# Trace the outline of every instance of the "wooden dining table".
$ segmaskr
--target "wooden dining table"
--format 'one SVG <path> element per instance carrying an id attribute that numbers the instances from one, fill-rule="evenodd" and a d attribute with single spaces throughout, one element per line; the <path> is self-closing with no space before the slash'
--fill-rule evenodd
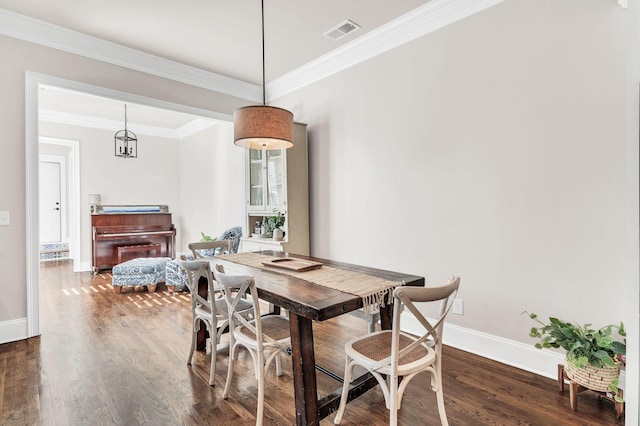
<path id="1" fill-rule="evenodd" d="M 287 309 L 290 323 L 292 368 L 294 389 L 296 425 L 319 425 L 321 419 L 336 411 L 339 405 L 342 387 L 319 399 L 317 387 L 315 352 L 312 321 L 323 321 L 363 308 L 363 302 L 361 297 L 330 288 L 284 274 L 232 262 L 217 257 L 210 260 L 212 268 L 217 264 L 222 264 L 227 274 L 254 275 L 259 298 L 278 308 Z M 424 286 L 425 281 L 424 277 L 361 266 L 312 257 L 272 251 L 263 251 L 259 253 L 275 257 L 292 257 L 318 262 L 331 267 L 372 276 L 413 286 Z M 349 401 L 361 395 L 369 389 L 377 385 L 377 381 L 368 373 L 352 381 L 349 394 Z M 385 329 L 391 329 L 391 306 L 388 304 L 380 309 L 381 327 Z"/>

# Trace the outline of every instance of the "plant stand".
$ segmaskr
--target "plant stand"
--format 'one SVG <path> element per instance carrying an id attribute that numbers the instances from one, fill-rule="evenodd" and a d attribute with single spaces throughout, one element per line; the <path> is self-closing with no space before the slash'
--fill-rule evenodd
<path id="1" fill-rule="evenodd" d="M 577 411 L 577 400 L 578 394 L 587 391 L 593 392 L 599 395 L 599 397 L 615 403 L 616 418 L 620 419 L 624 412 L 624 402 L 617 402 L 613 396 L 607 392 L 596 391 L 585 387 L 569 379 L 564 369 L 564 365 L 558 363 L 558 388 L 560 393 L 564 393 L 564 388 L 565 380 L 568 382 L 570 395 L 570 406 L 573 411 Z M 623 398 L 623 389 L 618 389 L 619 398 Z"/>

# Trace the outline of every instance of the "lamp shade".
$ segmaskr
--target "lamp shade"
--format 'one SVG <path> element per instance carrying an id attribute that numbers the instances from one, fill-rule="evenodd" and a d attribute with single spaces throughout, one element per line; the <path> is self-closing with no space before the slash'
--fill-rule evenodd
<path id="1" fill-rule="evenodd" d="M 100 205 L 101 203 L 101 195 L 99 194 L 88 194 L 88 197 L 89 205 Z"/>
<path id="2" fill-rule="evenodd" d="M 235 145 L 245 148 L 252 149 L 262 149 L 271 150 L 286 149 L 293 146 L 293 140 L 294 130 L 292 113 L 284 109 L 276 107 L 261 105 L 257 105 L 238 108 L 234 113 L 234 141 Z"/>

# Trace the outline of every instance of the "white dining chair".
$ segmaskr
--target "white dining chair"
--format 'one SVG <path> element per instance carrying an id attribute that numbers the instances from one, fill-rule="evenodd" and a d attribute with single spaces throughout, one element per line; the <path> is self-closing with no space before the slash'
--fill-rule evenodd
<path id="1" fill-rule="evenodd" d="M 225 330 L 228 323 L 228 316 L 226 303 L 222 297 L 217 298 L 216 294 L 222 296 L 221 289 L 215 283 L 209 262 L 205 261 L 179 261 L 179 265 L 185 272 L 188 278 L 191 297 L 192 325 L 192 334 L 190 351 L 187 364 L 191 365 L 196 344 L 198 331 L 201 323 L 204 323 L 209 333 L 209 342 L 211 357 L 211 363 L 208 385 L 214 385 L 217 350 L 221 335 Z M 252 314 L 252 307 L 250 302 L 243 300 L 238 302 L 237 309 L 241 315 Z M 202 297 L 199 293 L 199 283 L 201 279 L 207 282 L 207 298 Z"/>
<path id="2" fill-rule="evenodd" d="M 352 339 L 345 344 L 346 358 L 344 382 L 340 403 L 334 422 L 336 425 L 340 424 L 345 410 L 350 383 L 353 379 L 353 370 L 356 365 L 366 368 L 376 379 L 381 386 L 387 408 L 390 412 L 390 426 L 397 425 L 397 412 L 400 408 L 403 394 L 412 378 L 423 371 L 431 374 L 431 388 L 436 394 L 439 415 L 442 425 L 448 425 L 445 409 L 442 385 L 442 339 L 444 320 L 452 305 L 459 286 L 460 278 L 453 275 L 445 286 L 437 287 L 413 287 L 405 286 L 397 288 L 393 292 L 394 306 L 392 330 L 382 330 Z M 404 308 L 408 308 L 423 327 L 423 331 L 418 335 L 413 335 L 400 330 L 400 316 Z M 425 318 L 414 303 L 437 303 L 439 307 L 437 319 L 431 321 Z"/>
<path id="3" fill-rule="evenodd" d="M 188 244 L 188 247 L 191 251 L 194 259 L 209 259 L 214 256 L 220 254 L 226 254 L 231 253 L 232 245 L 232 240 L 213 240 L 215 241 L 193 242 Z"/>
<path id="4" fill-rule="evenodd" d="M 256 425 L 262 425 L 263 420 L 265 383 L 267 373 L 271 364 L 275 361 L 277 375 L 282 376 L 282 369 L 280 355 L 283 351 L 287 351 L 290 346 L 290 331 L 288 318 L 278 315 L 271 315 L 261 316 L 257 291 L 254 278 L 247 275 L 226 275 L 222 265 L 216 265 L 214 269 L 214 277 L 218 284 L 223 288 L 230 320 L 229 324 L 231 344 L 226 382 L 223 394 L 224 399 L 228 399 L 233 372 L 233 361 L 236 357 L 238 348 L 242 347 L 246 348 L 252 359 L 258 386 Z M 253 304 L 253 320 L 248 320 L 242 316 L 238 310 L 244 294 L 248 295 Z"/>

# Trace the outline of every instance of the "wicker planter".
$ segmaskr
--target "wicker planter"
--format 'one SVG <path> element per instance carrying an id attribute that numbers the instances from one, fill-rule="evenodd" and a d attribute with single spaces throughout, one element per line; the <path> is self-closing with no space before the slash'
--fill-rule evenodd
<path id="1" fill-rule="evenodd" d="M 586 388 L 597 391 L 606 392 L 610 391 L 609 384 L 619 376 L 621 366 L 619 362 L 612 366 L 605 366 L 601 368 L 596 367 L 589 364 L 583 367 L 577 368 L 573 362 L 566 358 L 565 363 L 565 370 L 568 378 Z"/>

